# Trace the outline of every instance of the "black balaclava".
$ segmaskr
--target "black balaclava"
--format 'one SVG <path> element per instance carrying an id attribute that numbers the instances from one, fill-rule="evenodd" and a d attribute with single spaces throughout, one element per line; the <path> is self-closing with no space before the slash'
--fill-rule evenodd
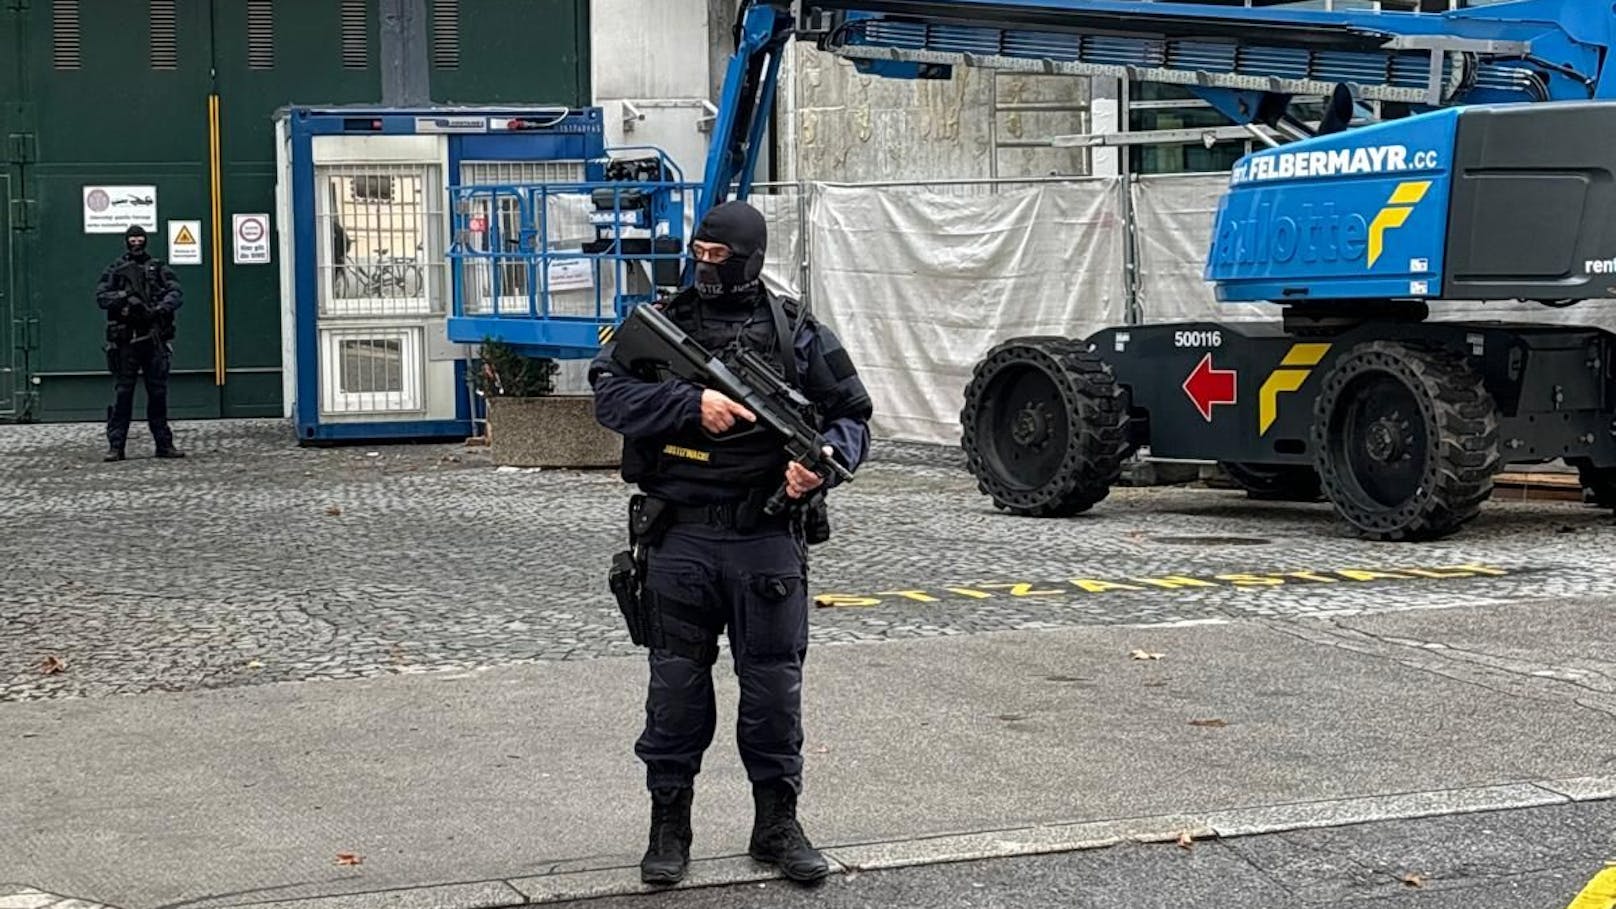
<path id="1" fill-rule="evenodd" d="M 761 286 L 761 274 L 765 258 L 767 227 L 763 214 L 744 202 L 730 201 L 716 206 L 705 215 L 693 235 L 694 240 L 725 244 L 732 252 L 731 258 L 720 264 L 695 261 L 694 287 L 703 300 L 727 303 L 750 302 Z"/>
<path id="2" fill-rule="evenodd" d="M 144 259 L 148 257 L 146 232 L 138 225 L 132 225 L 127 228 L 125 235 L 125 243 L 127 252 L 132 258 Z"/>

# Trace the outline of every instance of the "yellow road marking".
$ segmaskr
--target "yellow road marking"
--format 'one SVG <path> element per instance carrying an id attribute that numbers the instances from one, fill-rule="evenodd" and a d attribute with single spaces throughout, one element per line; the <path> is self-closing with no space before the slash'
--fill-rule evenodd
<path id="1" fill-rule="evenodd" d="M 930 595 L 918 590 L 902 590 L 900 591 L 886 591 L 878 592 L 876 596 L 896 596 L 901 597 L 919 602 L 939 602 L 938 598 Z"/>
<path id="2" fill-rule="evenodd" d="M 1348 568 L 1330 570 L 1227 573 L 1204 576 L 1171 575 L 1151 578 L 1130 578 L 1126 581 L 1091 578 L 1069 578 L 1063 586 L 1024 582 L 978 583 L 970 587 L 946 586 L 933 589 L 892 589 L 869 594 L 828 593 L 815 596 L 815 603 L 821 607 L 874 607 L 897 601 L 927 604 L 949 601 L 1084 595 L 1089 594 L 1211 588 L 1246 590 L 1303 585 L 1400 581 L 1405 582 L 1508 576 L 1511 570 L 1475 562 L 1458 565 L 1387 568 L 1383 570 Z"/>
<path id="3" fill-rule="evenodd" d="M 1135 578 L 1138 582 L 1168 589 L 1177 589 L 1183 587 L 1215 587 L 1220 586 L 1214 582 L 1193 578 L 1189 578 L 1175 575 L 1162 578 Z"/>
<path id="4" fill-rule="evenodd" d="M 1611 864 L 1597 874 L 1566 909 L 1613 909 L 1616 905 L 1616 864 Z"/>

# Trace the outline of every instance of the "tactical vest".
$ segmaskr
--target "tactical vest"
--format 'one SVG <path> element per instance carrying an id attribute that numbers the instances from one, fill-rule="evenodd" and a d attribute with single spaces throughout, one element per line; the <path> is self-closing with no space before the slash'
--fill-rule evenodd
<path id="1" fill-rule="evenodd" d="M 630 482 L 653 477 L 724 487 L 739 496 L 753 489 L 780 485 L 788 458 L 777 435 L 739 418 L 735 426 L 715 439 L 698 425 L 675 435 L 637 441 L 625 447 L 623 475 Z M 663 312 L 701 346 L 731 364 L 739 344 L 768 359 L 790 382 L 795 376 L 795 362 L 788 365 L 784 357 L 795 357 L 791 337 L 780 344 L 773 310 L 765 294 L 750 308 L 723 309 L 702 305 L 691 293 L 673 298 Z M 795 314 L 787 307 L 787 321 Z"/>
<path id="2" fill-rule="evenodd" d="M 114 267 L 115 286 L 139 296 L 151 306 L 159 304 L 170 288 L 164 279 L 162 261 L 148 255 L 142 262 L 125 256 Z M 175 337 L 174 314 L 168 310 L 149 318 L 124 319 L 115 309 L 108 309 L 107 316 L 109 323 L 118 323 L 127 330 L 123 334 L 139 334 L 151 330 L 163 341 L 171 340 Z M 109 326 L 109 340 L 128 341 L 127 337 L 114 338 L 113 326 Z"/>

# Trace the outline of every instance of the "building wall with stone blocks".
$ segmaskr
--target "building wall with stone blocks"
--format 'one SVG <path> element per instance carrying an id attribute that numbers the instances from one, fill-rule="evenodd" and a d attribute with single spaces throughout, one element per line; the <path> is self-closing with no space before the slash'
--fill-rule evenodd
<path id="1" fill-rule="evenodd" d="M 783 65 L 778 126 L 784 179 L 860 182 L 903 180 L 948 180 L 1088 175 L 1092 168 L 1088 149 L 1048 147 L 1053 136 L 1090 131 L 1090 80 L 1080 77 L 1028 75 L 959 67 L 949 80 L 896 80 L 859 74 L 849 62 L 804 43 L 796 43 Z"/>

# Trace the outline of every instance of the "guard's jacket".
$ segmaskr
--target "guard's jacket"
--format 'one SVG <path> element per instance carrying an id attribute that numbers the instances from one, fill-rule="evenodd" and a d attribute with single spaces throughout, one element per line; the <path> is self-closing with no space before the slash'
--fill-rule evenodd
<path id="1" fill-rule="evenodd" d="M 685 505 L 705 505 L 737 500 L 759 490 L 773 491 L 782 482 L 788 458 L 777 436 L 739 417 L 731 430 L 715 438 L 701 427 L 700 387 L 680 379 L 653 381 L 627 374 L 613 358 L 614 345 L 608 342 L 590 365 L 589 378 L 595 394 L 596 420 L 625 438 L 622 477 L 652 496 Z M 856 470 L 868 454 L 871 401 L 845 349 L 832 331 L 815 320 L 794 300 L 772 296 L 762 287 L 745 303 L 705 301 L 688 289 L 660 305 L 665 314 L 703 347 L 724 359 L 740 344 L 772 360 L 783 376 L 816 406 L 818 425 L 838 458 L 849 470 Z M 789 362 L 779 341 L 781 327 L 791 337 Z M 783 317 L 776 318 L 776 303 Z"/>
<path id="2" fill-rule="evenodd" d="M 106 267 L 99 279 L 96 291 L 97 305 L 108 315 L 108 341 L 119 344 L 142 340 L 153 335 L 164 342 L 174 338 L 174 314 L 183 304 L 183 295 L 176 275 L 167 264 L 147 254 L 127 252 Z"/>

